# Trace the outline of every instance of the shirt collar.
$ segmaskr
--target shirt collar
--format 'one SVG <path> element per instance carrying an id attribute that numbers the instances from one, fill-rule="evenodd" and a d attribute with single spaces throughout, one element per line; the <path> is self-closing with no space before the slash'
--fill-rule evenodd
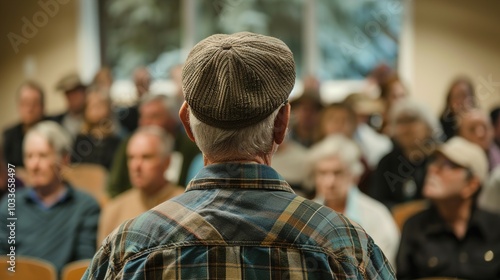
<path id="1" fill-rule="evenodd" d="M 65 190 L 56 201 L 56 202 L 49 206 L 45 206 L 41 200 L 36 193 L 36 192 L 33 188 L 29 188 L 27 192 L 26 193 L 25 199 L 30 202 L 34 203 L 43 210 L 48 210 L 54 207 L 59 204 L 63 203 L 68 200 L 72 198 L 74 190 L 72 188 L 69 184 L 65 184 Z"/>
<path id="2" fill-rule="evenodd" d="M 290 186 L 274 169 L 269 166 L 260 164 L 244 163 L 231 162 L 227 163 L 212 164 L 205 166 L 187 186 L 186 191 L 212 189 L 253 189 L 283 191 L 294 193 Z"/>

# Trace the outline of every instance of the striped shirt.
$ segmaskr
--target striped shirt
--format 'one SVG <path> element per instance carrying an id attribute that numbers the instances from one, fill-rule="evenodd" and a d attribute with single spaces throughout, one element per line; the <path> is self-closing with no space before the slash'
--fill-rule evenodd
<path id="1" fill-rule="evenodd" d="M 82 279 L 378 279 L 395 279 L 394 271 L 379 248 L 360 226 L 351 224 L 347 218 L 323 206 L 294 194 L 290 187 L 277 172 L 267 165 L 226 163 L 210 165 L 201 170 L 188 186 L 184 194 L 161 204 L 140 216 L 124 223 L 105 239 Z"/>

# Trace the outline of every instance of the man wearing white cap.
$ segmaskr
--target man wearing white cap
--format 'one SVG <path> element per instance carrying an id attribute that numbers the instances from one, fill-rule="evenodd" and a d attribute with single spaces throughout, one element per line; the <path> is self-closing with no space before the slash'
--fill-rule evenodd
<path id="1" fill-rule="evenodd" d="M 476 207 L 476 198 L 483 182 L 486 180 L 488 172 L 488 161 L 484 152 L 479 146 L 460 137 L 454 137 L 438 149 L 433 160 L 429 166 L 426 180 L 422 194 L 431 201 L 431 207 L 409 219 L 403 228 L 402 239 L 397 258 L 397 273 L 398 279 L 410 279 L 428 277 L 450 277 L 464 279 L 500 279 L 500 216 L 487 212 Z"/>

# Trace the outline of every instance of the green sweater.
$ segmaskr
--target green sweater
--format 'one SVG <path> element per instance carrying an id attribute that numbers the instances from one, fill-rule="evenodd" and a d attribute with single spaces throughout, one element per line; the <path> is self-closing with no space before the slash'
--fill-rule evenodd
<path id="1" fill-rule="evenodd" d="M 10 253 L 11 246 L 15 246 L 15 255 L 36 257 L 49 261 L 55 265 L 59 273 L 65 264 L 73 261 L 92 258 L 96 250 L 96 234 L 100 209 L 98 203 L 89 195 L 67 185 L 68 191 L 57 203 L 48 209 L 38 204 L 36 196 L 31 188 L 27 188 L 16 191 L 15 196 L 15 216 L 9 216 L 8 205 L 8 195 L 4 196 L 0 203 L 0 219 L 1 223 L 0 238 L 0 254 L 4 256 Z M 13 234 L 6 225 L 15 221 L 15 244 L 9 244 L 8 238 Z M 17 221 L 7 220 L 8 217 L 16 217 Z"/>

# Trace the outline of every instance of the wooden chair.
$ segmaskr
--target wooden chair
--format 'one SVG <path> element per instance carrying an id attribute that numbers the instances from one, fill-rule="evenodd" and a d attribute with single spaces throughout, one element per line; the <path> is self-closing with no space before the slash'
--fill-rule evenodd
<path id="1" fill-rule="evenodd" d="M 101 205 L 101 209 L 105 205 L 109 198 L 106 192 L 106 187 L 108 176 L 108 171 L 103 167 L 97 164 L 92 164 L 80 163 L 67 166 L 62 168 L 62 177 L 76 188 L 77 188 L 86 192 L 93 196 L 99 203 Z"/>
<path id="2" fill-rule="evenodd" d="M 403 226 L 407 219 L 416 214 L 424 210 L 428 207 L 428 201 L 424 200 L 416 200 L 418 201 L 413 201 L 399 204 L 394 206 L 391 211 L 394 219 L 400 231 L 402 230 Z"/>
<path id="3" fill-rule="evenodd" d="M 90 259 L 85 259 L 87 260 L 81 260 L 72 262 L 65 265 L 62 271 L 62 276 L 61 280 L 80 280 L 84 274 L 91 261 Z"/>
<path id="4" fill-rule="evenodd" d="M 56 269 L 54 265 L 47 261 L 36 258 L 30 257 L 24 257 L 16 256 L 15 261 L 15 273 L 8 270 L 11 266 L 9 263 L 9 257 L 0 256 L 0 279 L 5 280 L 31 280 L 35 279 L 40 280 L 57 280 L 57 274 Z"/>

